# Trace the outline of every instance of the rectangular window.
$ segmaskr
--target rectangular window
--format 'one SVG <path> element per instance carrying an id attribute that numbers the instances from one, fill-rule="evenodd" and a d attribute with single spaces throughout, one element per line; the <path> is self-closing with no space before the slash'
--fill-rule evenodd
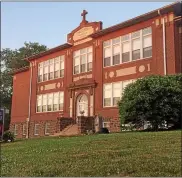
<path id="1" fill-rule="evenodd" d="M 60 92 L 59 99 L 59 110 L 61 110 L 62 112 L 63 108 L 64 98 L 64 93 L 62 92 Z"/>
<path id="2" fill-rule="evenodd" d="M 117 107 L 121 97 L 122 97 L 122 94 L 127 85 L 136 81 L 135 79 L 131 79 L 133 80 L 122 81 L 114 83 L 104 84 L 103 87 L 103 99 L 104 101 L 103 106 L 106 107 Z"/>
<path id="3" fill-rule="evenodd" d="M 113 65 L 121 64 L 120 63 L 120 53 L 121 49 L 120 51 L 120 45 L 118 44 L 114 46 L 113 47 Z"/>
<path id="4" fill-rule="evenodd" d="M 105 84 L 104 87 L 104 106 L 111 106 L 111 102 L 112 90 L 112 85 L 110 84 Z"/>
<path id="5" fill-rule="evenodd" d="M 48 103 L 47 108 L 48 111 L 53 111 L 53 93 L 47 95 L 48 99 Z"/>
<path id="6" fill-rule="evenodd" d="M 73 55 L 73 65 L 74 65 L 73 69 L 73 73 L 76 74 L 82 73 L 90 71 L 92 71 L 92 56 L 93 58 L 92 51 L 92 47 L 87 47 L 89 48 L 85 48 L 74 52 Z"/>
<path id="7" fill-rule="evenodd" d="M 126 42 L 122 44 L 122 61 L 123 63 L 126 62 L 130 61 L 130 43 L 128 42 Z"/>
<path id="8" fill-rule="evenodd" d="M 120 99 L 121 95 L 121 83 L 120 82 L 118 83 L 113 83 L 113 106 L 117 106 L 118 103 Z"/>
<path id="9" fill-rule="evenodd" d="M 45 126 L 45 135 L 49 135 L 50 133 L 50 123 L 46 123 Z"/>
<path id="10" fill-rule="evenodd" d="M 40 63 L 38 69 L 38 82 L 42 82 L 43 80 L 43 63 Z"/>
<path id="11" fill-rule="evenodd" d="M 24 135 L 26 135 L 26 124 L 23 124 L 23 126 L 22 130 L 23 128 L 22 133 Z"/>
<path id="12" fill-rule="evenodd" d="M 132 60 L 135 60 L 140 59 L 140 38 L 139 38 L 132 40 Z"/>
<path id="13" fill-rule="evenodd" d="M 55 93 L 54 92 L 54 96 L 53 109 L 54 111 L 58 111 L 59 109 L 59 92 Z"/>
<path id="14" fill-rule="evenodd" d="M 18 124 L 15 124 L 14 127 L 14 135 L 18 135 Z"/>
<path id="15" fill-rule="evenodd" d="M 104 67 L 116 65 L 118 64 L 145 58 L 153 56 L 152 55 L 152 29 L 151 27 L 147 27 L 147 28 L 142 29 L 113 39 L 103 42 L 103 65 Z"/>
<path id="16" fill-rule="evenodd" d="M 64 56 L 61 56 L 60 65 L 60 77 L 64 77 Z"/>
<path id="17" fill-rule="evenodd" d="M 144 36 L 143 39 L 143 56 L 144 58 L 149 57 L 153 56 L 152 55 L 152 39 L 151 35 L 147 35 L 149 36 Z"/>
<path id="18" fill-rule="evenodd" d="M 37 96 L 37 112 L 41 112 L 42 111 L 41 106 L 42 108 L 42 95 L 38 95 L 40 96 Z"/>
<path id="19" fill-rule="evenodd" d="M 42 112 L 46 112 L 47 110 L 47 94 L 42 95 L 43 97 L 42 108 Z"/>
<path id="20" fill-rule="evenodd" d="M 104 51 L 104 67 L 111 66 L 111 48 L 109 47 L 107 48 L 105 48 Z"/>
<path id="21" fill-rule="evenodd" d="M 40 125 L 39 124 L 35 124 L 34 129 L 34 135 L 39 135 L 39 127 Z"/>
<path id="22" fill-rule="evenodd" d="M 65 76 L 64 75 L 64 55 L 57 57 L 40 63 L 38 69 L 38 82 L 39 82 L 55 79 L 61 77 Z"/>

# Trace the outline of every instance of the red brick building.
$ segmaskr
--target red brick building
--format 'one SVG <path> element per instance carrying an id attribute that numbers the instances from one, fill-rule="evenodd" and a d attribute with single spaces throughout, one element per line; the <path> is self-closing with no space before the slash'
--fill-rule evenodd
<path id="1" fill-rule="evenodd" d="M 115 25 L 102 30 L 102 22 L 87 22 L 86 17 L 87 11 L 82 12 L 83 19 L 77 28 L 67 35 L 67 43 L 30 57 L 26 59 L 30 62 L 30 66 L 18 70 L 14 73 L 13 80 L 13 93 L 12 102 L 11 125 L 10 129 L 14 131 L 18 138 L 40 136 L 52 134 L 56 132 L 58 127 L 57 118 L 61 117 L 74 119 L 81 114 L 85 116 L 91 116 L 100 115 L 106 118 L 118 117 L 118 113 L 117 102 L 120 98 L 122 92 L 128 83 L 132 82 L 147 75 L 156 74 L 162 75 L 180 73 L 182 72 L 182 61 L 181 57 L 182 41 L 181 43 L 182 28 L 181 3 L 178 2 Z"/>

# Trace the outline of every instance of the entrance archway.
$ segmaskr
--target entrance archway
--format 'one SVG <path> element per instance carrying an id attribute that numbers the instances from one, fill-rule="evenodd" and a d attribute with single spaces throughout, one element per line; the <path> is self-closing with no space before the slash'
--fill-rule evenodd
<path id="1" fill-rule="evenodd" d="M 76 115 L 79 116 L 83 115 L 84 116 L 88 116 L 88 97 L 84 94 L 82 94 L 78 96 L 76 104 L 77 112 L 76 110 Z"/>

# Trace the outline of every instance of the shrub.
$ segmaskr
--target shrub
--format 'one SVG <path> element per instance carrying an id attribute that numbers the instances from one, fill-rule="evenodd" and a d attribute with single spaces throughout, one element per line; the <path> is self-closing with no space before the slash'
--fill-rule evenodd
<path id="1" fill-rule="evenodd" d="M 126 87 L 122 97 L 118 104 L 119 106 L 119 112 L 121 120 L 121 124 L 130 122 L 136 126 L 134 127 L 141 127 L 145 121 L 150 121 L 153 130 L 158 130 L 161 124 L 166 121 L 168 125 L 171 124 L 180 126 L 180 122 L 182 101 L 182 75 L 172 75 L 170 76 L 151 76 L 143 78 L 138 80 L 134 83 L 130 84 Z"/>
<path id="2" fill-rule="evenodd" d="M 3 135 L 3 140 L 6 142 L 13 142 L 15 138 L 14 133 L 10 131 L 5 131 Z"/>

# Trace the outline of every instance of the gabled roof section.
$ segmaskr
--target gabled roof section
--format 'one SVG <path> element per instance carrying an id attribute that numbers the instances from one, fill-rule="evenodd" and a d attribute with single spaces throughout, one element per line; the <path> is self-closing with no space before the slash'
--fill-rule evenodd
<path id="1" fill-rule="evenodd" d="M 26 58 L 24 60 L 30 61 L 34 59 L 42 57 L 56 52 L 62 50 L 69 48 L 73 45 L 66 43 L 65 44 L 58 46 L 54 48 L 52 48 L 48 50 L 34 55 Z"/>
<path id="2" fill-rule="evenodd" d="M 159 16 L 159 12 L 158 14 L 159 10 L 161 15 L 171 12 L 175 12 L 176 15 L 179 15 L 181 13 L 182 7 L 181 8 L 182 4 L 181 2 L 176 2 L 172 4 L 171 4 L 155 10 L 136 17 L 131 19 L 118 24 L 104 29 L 97 32 L 89 36 L 93 37 L 91 38 L 96 38 L 102 36 L 120 29 L 134 25 L 143 21 L 150 20 L 148 19 L 154 18 L 158 16 Z"/>

